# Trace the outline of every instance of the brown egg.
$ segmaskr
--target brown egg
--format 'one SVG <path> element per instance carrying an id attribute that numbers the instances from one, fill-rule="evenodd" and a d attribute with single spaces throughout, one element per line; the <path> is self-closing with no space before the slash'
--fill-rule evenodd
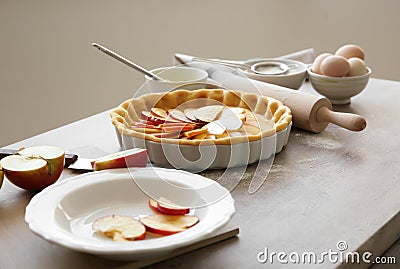
<path id="1" fill-rule="evenodd" d="M 365 54 L 362 48 L 356 45 L 350 44 L 349 45 L 345 45 L 341 47 L 336 51 L 335 55 L 345 57 L 343 58 L 349 59 L 354 57 L 359 58 L 363 60 L 365 59 Z"/>
<path id="2" fill-rule="evenodd" d="M 322 74 L 320 68 L 320 66 L 323 60 L 327 57 L 333 55 L 330 53 L 323 53 L 319 55 L 315 58 L 315 59 L 312 65 L 311 70 L 312 71 L 315 73 L 320 74 Z"/>
<path id="3" fill-rule="evenodd" d="M 335 77 L 341 77 L 346 75 L 350 70 L 350 65 L 346 58 L 345 58 L 341 56 L 332 55 L 327 57 L 321 62 L 320 69 L 323 75 Z"/>

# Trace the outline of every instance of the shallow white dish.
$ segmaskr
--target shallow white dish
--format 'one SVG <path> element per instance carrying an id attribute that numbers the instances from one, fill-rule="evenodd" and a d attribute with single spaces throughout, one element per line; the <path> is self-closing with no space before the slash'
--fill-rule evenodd
<path id="1" fill-rule="evenodd" d="M 33 197 L 26 209 L 25 220 L 28 224 L 31 231 L 48 241 L 70 249 L 118 260 L 139 260 L 152 258 L 169 253 L 176 249 L 196 242 L 206 238 L 213 232 L 227 223 L 235 212 L 233 198 L 227 190 L 213 180 L 183 171 L 150 167 L 147 168 L 123 169 L 107 170 L 85 174 L 62 181 L 48 187 Z M 161 193 L 165 190 L 164 185 L 172 183 L 195 191 L 195 200 L 191 202 L 204 205 L 216 200 L 214 203 L 190 210 L 201 220 L 198 224 L 184 232 L 168 236 L 128 242 L 115 242 L 110 239 L 99 236 L 92 231 L 91 227 L 93 222 L 100 217 L 115 214 L 134 216 L 151 215 L 155 213 L 148 207 L 148 198 L 135 182 L 146 185 L 154 189 L 154 193 Z M 221 196 L 217 201 L 216 196 Z M 135 178 L 134 182 L 131 176 Z"/>

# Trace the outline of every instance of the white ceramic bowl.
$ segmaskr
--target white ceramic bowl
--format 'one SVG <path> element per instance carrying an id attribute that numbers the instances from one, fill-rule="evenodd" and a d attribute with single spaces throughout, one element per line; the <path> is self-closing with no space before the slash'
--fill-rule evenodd
<path id="1" fill-rule="evenodd" d="M 171 67 L 164 67 L 158 68 L 151 70 L 151 72 L 166 80 L 164 81 L 160 81 L 154 80 L 147 76 L 145 76 L 146 80 L 145 84 L 143 86 L 152 91 L 150 92 L 164 92 L 172 90 L 185 84 L 204 82 L 206 82 L 208 77 L 208 73 L 201 69 L 191 67 L 177 66 Z"/>
<path id="2" fill-rule="evenodd" d="M 363 89 L 367 86 L 371 72 L 371 68 L 367 68 L 369 72 L 364 75 L 360 76 L 348 77 L 331 77 L 317 74 L 311 71 L 311 66 L 308 70 L 309 79 L 313 87 L 317 92 L 331 100 L 332 104 L 341 105 L 348 104 L 352 101 L 350 98 L 362 92 Z"/>
<path id="3" fill-rule="evenodd" d="M 307 70 L 307 65 L 301 62 L 291 60 L 283 59 L 257 59 L 253 60 L 249 60 L 244 63 L 250 65 L 261 62 L 277 62 L 286 64 L 290 66 L 293 65 L 293 68 L 289 69 L 286 73 L 278 75 L 264 75 L 253 73 L 254 72 L 239 69 L 241 73 L 242 73 L 249 78 L 260 81 L 278 85 L 289 88 L 294 89 L 299 89 L 305 79 Z"/>

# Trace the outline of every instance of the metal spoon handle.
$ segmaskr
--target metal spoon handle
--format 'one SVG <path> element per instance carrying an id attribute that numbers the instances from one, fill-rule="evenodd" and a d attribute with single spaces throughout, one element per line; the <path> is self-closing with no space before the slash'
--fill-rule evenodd
<path id="1" fill-rule="evenodd" d="M 136 64 L 121 56 L 105 47 L 96 43 L 92 43 L 92 45 L 104 53 L 125 64 L 131 67 L 140 72 L 141 72 L 150 77 L 154 80 L 163 80 L 163 79 L 156 75 L 152 73 L 140 66 Z"/>
<path id="2" fill-rule="evenodd" d="M 240 62 L 238 61 L 220 60 L 218 59 L 209 59 L 197 57 L 193 57 L 192 59 L 193 61 L 209 63 L 219 64 L 227 66 L 234 67 L 250 69 L 252 67 L 248 65 Z"/>

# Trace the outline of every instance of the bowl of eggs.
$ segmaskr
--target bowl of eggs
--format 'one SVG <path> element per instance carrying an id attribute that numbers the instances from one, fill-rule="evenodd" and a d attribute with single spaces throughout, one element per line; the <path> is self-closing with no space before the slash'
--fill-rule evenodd
<path id="1" fill-rule="evenodd" d="M 314 89 L 319 93 L 331 100 L 332 104 L 339 105 L 349 104 L 352 97 L 362 92 L 368 83 L 371 72 L 371 69 L 364 63 L 365 54 L 362 48 L 356 45 L 351 44 L 340 47 L 334 54 L 328 53 L 322 53 L 315 59 L 311 67 L 307 68 L 309 79 Z"/>

